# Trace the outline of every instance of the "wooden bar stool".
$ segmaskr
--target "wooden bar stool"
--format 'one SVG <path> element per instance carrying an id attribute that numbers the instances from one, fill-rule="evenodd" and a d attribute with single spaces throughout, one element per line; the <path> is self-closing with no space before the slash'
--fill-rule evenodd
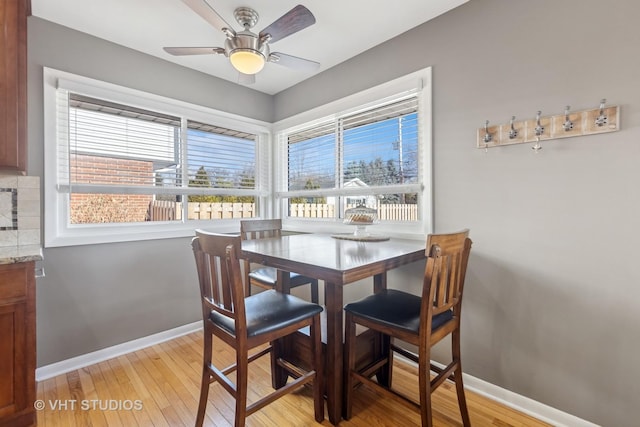
<path id="1" fill-rule="evenodd" d="M 468 229 L 458 233 L 429 235 L 426 246 L 427 260 L 423 281 L 422 296 L 414 295 L 399 290 L 387 289 L 345 306 L 346 317 L 345 322 L 345 378 L 346 382 L 345 403 L 345 419 L 351 418 L 354 387 L 359 383 L 372 387 L 391 397 L 406 401 L 417 407 L 421 414 L 422 427 L 432 426 L 431 393 L 448 378 L 455 382 L 459 406 L 464 427 L 470 425 L 463 385 L 460 346 L 460 319 L 465 275 L 472 242 L 468 237 Z M 392 390 L 392 372 L 394 351 L 417 363 L 419 368 L 419 404 Z M 386 350 L 381 358 L 359 371 L 355 369 L 356 323 L 383 334 L 387 343 Z M 442 369 L 430 363 L 430 348 L 450 334 L 452 361 Z M 414 345 L 419 348 L 416 355 L 394 344 L 395 338 Z M 374 381 L 370 378 L 375 373 L 381 374 L 387 385 Z M 430 370 L 438 374 L 430 380 Z"/>
<path id="2" fill-rule="evenodd" d="M 204 420 L 210 384 L 216 381 L 235 398 L 235 427 L 244 427 L 246 417 L 282 396 L 308 383 L 313 383 L 313 393 L 315 420 L 321 422 L 324 418 L 323 384 L 320 315 L 322 307 L 291 295 L 270 290 L 254 295 L 245 297 L 239 258 L 241 242 L 240 236 L 233 236 L 196 230 L 196 236 L 192 241 L 200 287 L 204 330 L 204 346 L 201 387 L 196 426 L 201 426 Z M 255 402 L 247 406 L 248 380 L 249 363 L 267 354 L 272 355 L 272 364 L 287 371 L 294 380 Z M 289 335 L 306 326 L 310 327 L 312 362 L 311 368 L 307 370 L 280 359 L 274 359 L 271 344 L 250 355 L 251 350 Z M 236 351 L 236 362 L 226 368 L 217 368 L 212 362 L 213 335 Z M 226 376 L 235 371 L 237 376 L 235 384 Z"/>

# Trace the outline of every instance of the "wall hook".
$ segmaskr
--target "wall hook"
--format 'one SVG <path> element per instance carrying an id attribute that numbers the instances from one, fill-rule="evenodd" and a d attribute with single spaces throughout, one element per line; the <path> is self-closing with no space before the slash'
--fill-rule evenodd
<path id="1" fill-rule="evenodd" d="M 535 151 L 536 155 L 542 148 L 540 142 L 540 137 L 544 132 L 545 128 L 542 126 L 540 121 L 541 117 L 541 111 L 537 111 L 536 118 L 536 127 L 534 128 L 536 137 L 536 142 L 534 146 L 531 148 Z"/>
<path id="2" fill-rule="evenodd" d="M 485 152 L 488 152 L 488 143 L 492 141 L 493 139 L 492 135 L 489 132 L 488 128 L 489 120 L 487 120 L 486 119 L 484 128 L 485 132 L 483 140 L 485 145 Z"/>
<path id="3" fill-rule="evenodd" d="M 484 128 L 485 130 L 484 140 L 485 144 L 487 144 L 493 140 L 492 136 L 489 132 L 488 128 L 489 120 L 487 120 L 486 119 Z"/>
<path id="4" fill-rule="evenodd" d="M 574 125 L 572 121 L 570 120 L 569 115 L 570 106 L 568 104 L 565 109 L 565 121 L 562 126 L 565 131 L 569 131 L 573 129 Z"/>
<path id="5" fill-rule="evenodd" d="M 545 129 L 541 124 L 540 120 L 541 116 L 541 111 L 537 111 L 536 117 L 536 121 L 535 134 L 538 138 L 539 137 L 543 134 Z"/>
<path id="6" fill-rule="evenodd" d="M 607 124 L 608 118 L 607 120 L 607 116 L 604 115 L 604 111 L 606 100 L 607 99 L 602 99 L 600 105 L 599 109 L 600 107 L 599 115 L 595 120 L 595 125 L 599 127 L 601 127 Z"/>
<path id="7" fill-rule="evenodd" d="M 535 151 L 536 155 L 540 149 L 541 151 L 542 147 L 540 143 L 540 140 L 539 136 L 536 138 L 536 142 L 534 146 L 532 147 L 531 148 Z"/>
<path id="8" fill-rule="evenodd" d="M 518 134 L 518 130 L 514 128 L 514 124 L 515 116 L 512 116 L 511 120 L 510 121 L 510 130 L 508 135 L 509 137 L 509 139 L 513 139 L 517 138 Z"/>

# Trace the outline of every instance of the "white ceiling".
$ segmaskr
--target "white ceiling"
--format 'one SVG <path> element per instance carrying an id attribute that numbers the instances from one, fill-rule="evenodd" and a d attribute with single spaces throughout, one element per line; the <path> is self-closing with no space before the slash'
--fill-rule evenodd
<path id="1" fill-rule="evenodd" d="M 223 55 L 205 55 L 185 57 L 175 57 L 161 50 L 165 46 L 224 46 L 225 35 L 210 25 L 180 0 L 31 0 L 33 15 L 154 56 L 233 82 L 237 82 L 237 73 Z M 295 71 L 270 62 L 257 76 L 252 88 L 270 94 L 274 94 L 338 64 L 468 1 L 464 0 L 323 0 L 303 3 L 316 16 L 316 24 L 273 44 L 272 50 L 316 61 L 322 65 L 316 72 Z M 233 16 L 233 10 L 240 6 L 253 7 L 261 17 L 252 31 L 258 32 L 298 4 L 301 0 L 283 0 L 265 3 L 254 0 L 208 0 L 209 4 L 235 29 L 240 29 Z"/>

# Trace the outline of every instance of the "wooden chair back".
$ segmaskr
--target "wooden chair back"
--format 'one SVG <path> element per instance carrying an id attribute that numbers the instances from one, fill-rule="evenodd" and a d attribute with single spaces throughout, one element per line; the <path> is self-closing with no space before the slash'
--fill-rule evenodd
<path id="1" fill-rule="evenodd" d="M 472 243 L 468 236 L 469 229 L 456 233 L 429 235 L 426 246 L 427 262 L 423 284 L 421 319 L 421 333 L 428 337 L 431 333 L 431 318 L 448 310 L 452 310 L 453 316 L 452 326 L 438 329 L 438 337 L 431 337 L 431 346 L 433 344 L 459 326 L 463 290 L 468 260 Z"/>
<path id="2" fill-rule="evenodd" d="M 239 258 L 241 239 L 239 235 L 232 235 L 212 233 L 201 230 L 196 230 L 196 237 L 191 241 L 195 257 L 202 303 L 203 319 L 207 320 L 212 310 L 235 320 L 237 330 L 242 329 L 246 322 L 244 307 L 244 288 L 240 269 Z"/>
<path id="3" fill-rule="evenodd" d="M 240 221 L 241 234 L 242 240 L 249 240 L 280 237 L 282 234 L 282 223 L 281 219 L 266 219 L 262 220 L 244 220 Z M 251 286 L 253 285 L 268 289 L 273 288 L 276 283 L 272 280 L 267 282 L 260 278 L 252 275 L 255 271 L 249 261 L 245 259 L 243 261 L 245 288 L 246 295 L 251 295 Z M 289 283 L 289 288 L 310 284 L 311 301 L 315 303 L 319 302 L 318 289 L 318 280 L 314 278 L 295 274 L 293 281 Z M 276 270 L 270 267 L 265 268 L 258 266 L 258 269 L 263 271 L 270 269 L 275 277 Z"/>
<path id="4" fill-rule="evenodd" d="M 244 220 L 240 222 L 242 240 L 248 240 L 272 237 L 281 237 L 282 223 L 281 219 L 265 219 L 263 220 Z"/>
<path id="5" fill-rule="evenodd" d="M 282 226 L 281 219 L 255 219 L 253 220 L 240 220 L 240 226 L 241 236 L 242 240 L 250 240 L 281 236 Z M 246 295 L 251 295 L 251 286 L 255 285 L 266 288 L 267 286 L 258 281 L 251 279 L 250 274 L 252 270 L 252 265 L 246 258 L 243 262 L 245 286 Z"/>

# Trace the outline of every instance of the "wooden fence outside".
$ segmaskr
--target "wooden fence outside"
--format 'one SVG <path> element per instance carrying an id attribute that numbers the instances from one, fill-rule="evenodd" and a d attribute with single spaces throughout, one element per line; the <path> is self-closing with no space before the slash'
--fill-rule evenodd
<path id="1" fill-rule="evenodd" d="M 324 204 L 302 203 L 298 204 L 292 203 L 290 205 L 290 217 L 315 218 L 335 218 L 335 205 L 331 204 Z"/>
<path id="2" fill-rule="evenodd" d="M 252 218 L 256 216 L 255 207 L 255 203 L 204 203 L 190 202 L 187 207 L 188 211 L 188 219 L 222 219 L 245 218 Z"/>
<path id="3" fill-rule="evenodd" d="M 255 216 L 255 203 L 207 203 L 189 202 L 187 206 L 188 215 L 187 219 L 191 220 L 206 219 L 204 220 L 217 219 L 250 218 Z M 170 201 L 154 200 L 149 204 L 149 221 L 169 221 L 182 219 L 182 203 Z"/>
<path id="4" fill-rule="evenodd" d="M 382 204 L 378 203 L 376 207 L 378 214 L 378 219 L 386 221 L 416 221 L 418 218 L 418 211 L 417 204 Z M 308 203 L 302 204 L 292 204 L 290 206 L 290 216 L 304 218 L 335 218 L 335 205 L 331 204 L 312 204 Z M 346 210 L 356 206 L 354 205 L 347 205 Z"/>
<path id="5" fill-rule="evenodd" d="M 206 219 L 204 220 L 217 219 L 252 218 L 256 216 L 255 203 L 204 203 L 190 202 L 187 207 L 188 213 L 187 219 L 191 220 Z M 378 220 L 389 221 L 416 221 L 418 217 L 417 204 L 377 204 Z M 154 200 L 150 203 L 148 216 L 150 221 L 169 221 L 182 219 L 182 203 L 169 201 Z M 335 218 L 335 204 L 314 204 L 310 203 L 298 204 L 291 203 L 290 208 L 290 217 L 305 218 Z M 347 209 L 355 206 L 348 205 Z"/>
<path id="6" fill-rule="evenodd" d="M 149 221 L 167 221 L 180 220 L 182 217 L 182 203 L 172 201 L 154 200 L 149 203 L 148 218 Z"/>

